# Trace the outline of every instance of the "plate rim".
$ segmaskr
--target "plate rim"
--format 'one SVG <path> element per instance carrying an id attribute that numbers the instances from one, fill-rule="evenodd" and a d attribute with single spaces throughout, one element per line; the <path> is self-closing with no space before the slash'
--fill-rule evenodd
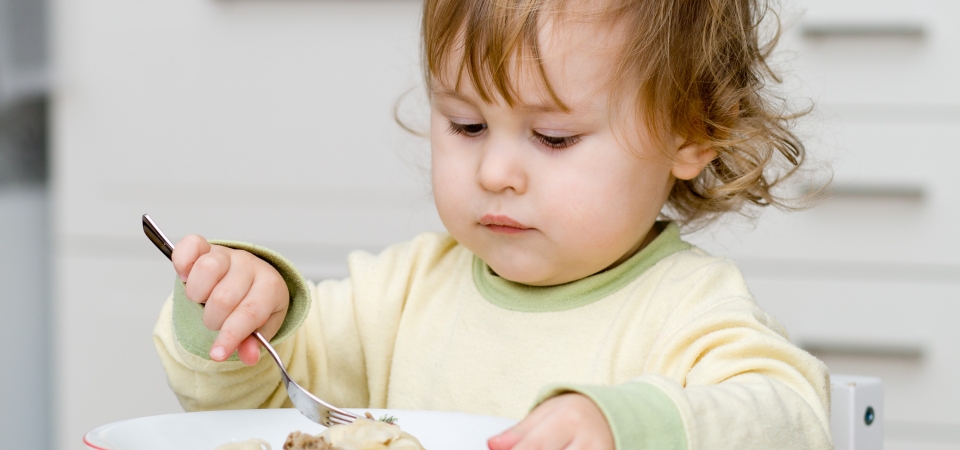
<path id="1" fill-rule="evenodd" d="M 112 428 L 131 422 L 154 419 L 162 417 L 182 416 L 199 414 L 204 415 L 214 415 L 226 413 L 261 413 L 282 412 L 295 414 L 298 410 L 292 408 L 261 408 L 226 410 L 188 411 L 176 413 L 157 414 L 121 420 L 101 425 L 87 431 L 82 438 L 83 444 L 92 450 L 113 450 L 106 443 L 98 439 L 98 435 Z M 495 419 L 517 423 L 518 421 L 506 417 L 471 413 L 460 411 L 427 410 L 382 408 L 343 408 L 354 413 L 390 411 L 392 415 L 407 412 L 452 414 Z"/>

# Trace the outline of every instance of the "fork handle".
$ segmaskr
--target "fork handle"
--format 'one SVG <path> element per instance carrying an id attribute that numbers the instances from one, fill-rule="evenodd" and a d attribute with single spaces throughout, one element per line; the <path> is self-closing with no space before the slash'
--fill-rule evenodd
<path id="1" fill-rule="evenodd" d="M 143 230 L 146 235 L 154 244 L 167 258 L 172 260 L 172 253 L 174 249 L 174 245 L 164 234 L 159 228 L 148 214 L 143 214 L 142 221 Z"/>
<path id="2" fill-rule="evenodd" d="M 269 342 L 263 336 L 259 331 L 254 331 L 252 334 L 260 343 L 267 351 L 270 355 L 276 362 L 282 371 L 286 372 L 283 364 L 279 356 L 275 350 Z"/>

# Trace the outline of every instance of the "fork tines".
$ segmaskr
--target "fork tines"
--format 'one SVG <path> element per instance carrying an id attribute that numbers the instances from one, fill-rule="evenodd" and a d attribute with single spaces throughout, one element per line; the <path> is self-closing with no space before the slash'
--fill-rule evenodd
<path id="1" fill-rule="evenodd" d="M 344 425 L 352 423 L 357 420 L 357 416 L 343 411 L 330 410 L 329 415 L 329 419 L 331 423 L 337 424 Z"/>

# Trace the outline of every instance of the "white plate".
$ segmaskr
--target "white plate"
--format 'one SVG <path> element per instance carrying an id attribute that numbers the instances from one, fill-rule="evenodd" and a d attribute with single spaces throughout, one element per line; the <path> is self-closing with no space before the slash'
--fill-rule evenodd
<path id="1" fill-rule="evenodd" d="M 226 443 L 258 438 L 266 440 L 276 450 L 281 450 L 287 435 L 296 430 L 318 435 L 325 428 L 310 421 L 294 409 L 265 409 L 259 410 L 214 411 L 163 415 L 128 420 L 101 426 L 84 435 L 84 442 L 89 449 L 110 450 L 211 450 Z M 362 414 L 368 411 L 378 418 L 387 413 L 399 419 L 397 425 L 419 439 L 427 450 L 461 449 L 466 450 L 487 450 L 486 440 L 515 424 L 513 420 L 503 418 L 452 412 L 361 409 L 350 409 L 355 413 Z"/>

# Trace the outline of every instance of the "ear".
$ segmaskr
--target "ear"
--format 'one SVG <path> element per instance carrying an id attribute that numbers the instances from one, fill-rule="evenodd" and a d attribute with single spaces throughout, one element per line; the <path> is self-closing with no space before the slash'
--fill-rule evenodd
<path id="1" fill-rule="evenodd" d="M 707 164 L 718 156 L 717 151 L 711 147 L 702 144 L 684 143 L 678 148 L 673 166 L 671 172 L 676 179 L 685 180 L 690 180 L 698 176 Z"/>

